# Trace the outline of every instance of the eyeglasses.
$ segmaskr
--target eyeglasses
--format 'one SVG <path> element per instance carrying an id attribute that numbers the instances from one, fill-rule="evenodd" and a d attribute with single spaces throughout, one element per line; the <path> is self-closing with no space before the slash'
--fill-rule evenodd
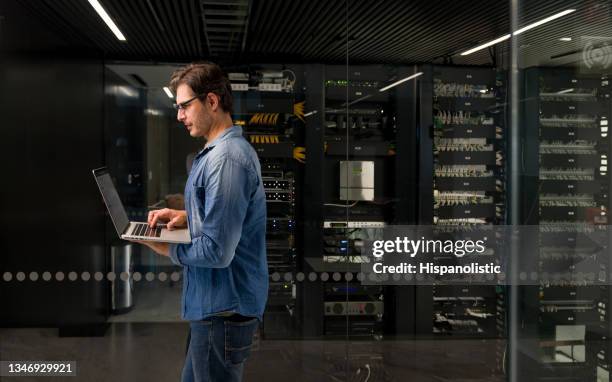
<path id="1" fill-rule="evenodd" d="M 208 94 L 208 92 L 204 93 L 202 93 L 195 96 L 183 102 L 179 103 L 174 103 L 173 106 L 177 111 L 184 110 L 185 110 L 188 105 L 193 101 L 198 98 L 202 97 Z"/>

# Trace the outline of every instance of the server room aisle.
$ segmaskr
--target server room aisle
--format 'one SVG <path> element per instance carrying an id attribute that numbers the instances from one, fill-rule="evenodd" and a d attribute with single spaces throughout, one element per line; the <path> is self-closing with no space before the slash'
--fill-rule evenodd
<path id="1" fill-rule="evenodd" d="M 261 340 L 255 343 L 250 359 L 245 368 L 244 381 L 284 382 L 289 381 L 345 381 L 357 382 L 390 381 L 437 382 L 451 381 L 460 382 L 495 382 L 504 380 L 502 374 L 493 370 L 487 360 L 495 350 L 496 340 L 453 340 L 453 346 L 448 346 L 448 341 L 424 340 L 383 343 L 358 341 L 349 343 L 350 353 L 349 366 L 352 373 L 345 379 L 346 360 L 344 356 L 347 344 L 343 341 L 317 341 Z M 117 381 L 145 382 L 152 381 L 178 381 L 184 359 L 184 350 L 188 327 L 185 323 L 112 323 L 104 337 L 58 337 L 56 329 L 29 328 L 23 329 L 0 329 L 1 341 L 0 349 L 3 359 L 69 359 L 77 361 L 77 379 L 93 382 L 108 381 L 108 371 L 112 369 Z M 38 381 L 39 377 L 20 377 L 19 382 Z M 56 376 L 55 381 L 74 381 L 71 377 L 61 378 Z M 43 342 L 45 346 L 32 346 Z"/>

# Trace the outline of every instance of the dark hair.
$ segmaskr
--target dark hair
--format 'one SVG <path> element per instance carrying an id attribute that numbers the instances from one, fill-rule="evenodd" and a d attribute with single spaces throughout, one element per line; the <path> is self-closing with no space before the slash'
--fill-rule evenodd
<path id="1" fill-rule="evenodd" d="M 176 94 L 176 90 L 180 84 L 185 84 L 189 86 L 195 94 L 213 93 L 219 96 L 221 108 L 226 112 L 232 113 L 233 105 L 233 100 L 230 81 L 227 76 L 217 64 L 210 62 L 195 62 L 188 65 L 175 71 L 172 75 L 169 86 L 173 93 Z"/>

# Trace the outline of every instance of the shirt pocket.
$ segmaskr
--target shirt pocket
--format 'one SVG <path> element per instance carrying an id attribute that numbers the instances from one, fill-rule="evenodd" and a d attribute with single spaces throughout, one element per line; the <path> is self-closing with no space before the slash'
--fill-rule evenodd
<path id="1" fill-rule="evenodd" d="M 244 362 L 250 354 L 254 335 L 259 323 L 258 318 L 254 318 L 248 321 L 238 322 L 225 320 L 225 361 L 234 364 L 238 364 Z"/>

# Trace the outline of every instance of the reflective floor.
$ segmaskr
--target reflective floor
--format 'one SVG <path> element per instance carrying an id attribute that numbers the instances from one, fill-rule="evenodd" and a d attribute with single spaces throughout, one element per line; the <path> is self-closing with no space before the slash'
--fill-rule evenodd
<path id="1" fill-rule="evenodd" d="M 245 369 L 244 381 L 353 381 L 357 382 L 392 381 L 430 382 L 453 381 L 502 381 L 506 378 L 497 370 L 498 352 L 505 345 L 495 340 L 433 340 L 361 342 L 325 341 L 312 340 L 286 341 L 259 340 Z M 182 367 L 188 326 L 184 323 L 112 323 L 104 337 L 59 338 L 56 329 L 0 329 L 0 352 L 2 360 L 73 360 L 77 362 L 77 377 L 54 378 L 54 381 L 179 381 Z M 18 381 L 38 381 L 39 378 L 20 377 Z M 348 374 L 346 373 L 347 361 L 345 355 L 348 348 Z M 18 380 L 12 377 L 1 380 Z"/>

